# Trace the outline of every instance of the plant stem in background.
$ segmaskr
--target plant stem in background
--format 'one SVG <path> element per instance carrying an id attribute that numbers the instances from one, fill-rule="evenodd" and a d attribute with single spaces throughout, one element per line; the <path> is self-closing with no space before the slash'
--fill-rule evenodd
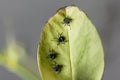
<path id="1" fill-rule="evenodd" d="M 0 53 L 0 65 L 1 65 L 7 68 L 8 69 L 10 69 L 8 70 L 16 74 L 22 78 L 24 80 L 39 80 L 39 76 L 36 75 L 38 74 L 36 74 L 31 70 L 25 66 L 21 63 L 20 62 L 20 56 L 19 52 L 17 53 L 18 52 L 14 52 L 15 51 L 17 50 L 14 50 L 13 49 L 11 45 L 12 50 L 11 51 L 13 50 L 14 51 L 12 52 L 11 53 L 9 49 L 7 52 L 9 53 Z M 27 54 L 26 56 L 28 56 Z"/>
<path id="2" fill-rule="evenodd" d="M 34 64 L 35 60 L 27 54 L 26 53 L 25 49 L 19 45 L 18 44 L 15 37 L 14 28 L 15 27 L 14 24 L 15 20 L 14 22 L 14 17 L 12 16 L 5 16 L 3 17 L 5 28 L 6 26 L 6 34 L 7 32 L 6 37 L 6 42 L 7 46 L 5 47 L 7 47 L 3 53 L 1 51 L 0 56 L 0 65 L 4 66 L 5 67 L 10 71 L 16 74 L 22 78 L 22 80 L 39 80 L 39 77 L 36 72 L 31 69 L 26 66 L 29 66 L 29 64 L 24 61 L 26 57 L 28 59 L 29 57 L 30 62 L 32 62 L 31 64 L 35 65 Z M 23 62 L 20 61 L 24 60 L 23 61 Z"/>

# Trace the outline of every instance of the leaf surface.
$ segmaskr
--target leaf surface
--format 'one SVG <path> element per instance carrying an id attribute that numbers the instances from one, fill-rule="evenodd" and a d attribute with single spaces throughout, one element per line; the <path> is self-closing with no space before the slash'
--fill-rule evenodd
<path id="1" fill-rule="evenodd" d="M 97 31 L 95 27 L 83 11 L 81 10 L 76 6 L 68 6 L 58 10 L 56 14 L 48 20 L 48 21 L 44 26 L 41 35 L 40 42 L 38 48 L 38 63 L 42 79 L 43 80 L 101 80 L 103 74 L 104 66 L 104 56 L 103 49 L 100 38 Z"/>

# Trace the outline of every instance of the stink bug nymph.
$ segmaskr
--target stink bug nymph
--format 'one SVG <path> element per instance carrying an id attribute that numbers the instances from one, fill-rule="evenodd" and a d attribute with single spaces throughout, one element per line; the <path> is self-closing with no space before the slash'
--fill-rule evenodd
<path id="1" fill-rule="evenodd" d="M 54 71 L 59 72 L 61 71 L 63 66 L 58 64 L 57 64 L 53 66 Z"/>
<path id="2" fill-rule="evenodd" d="M 58 39 L 58 42 L 64 42 L 65 41 L 65 37 L 60 35 Z"/>
<path id="3" fill-rule="evenodd" d="M 68 25 L 66 26 L 70 26 L 70 22 L 73 20 L 71 18 L 65 17 L 63 20 L 63 24 Z"/>
<path id="4" fill-rule="evenodd" d="M 50 58 L 52 60 L 56 58 L 57 57 L 57 53 L 55 51 L 51 50 L 49 50 L 48 58 Z"/>
<path id="5" fill-rule="evenodd" d="M 52 60 L 56 58 L 57 55 L 55 53 L 51 53 L 47 56 L 52 59 Z"/>
<path id="6" fill-rule="evenodd" d="M 63 44 L 68 41 L 66 40 L 65 36 L 62 35 L 62 33 L 59 33 L 57 38 L 53 38 L 57 40 L 57 45 L 60 45 L 58 44 L 63 43 Z"/>

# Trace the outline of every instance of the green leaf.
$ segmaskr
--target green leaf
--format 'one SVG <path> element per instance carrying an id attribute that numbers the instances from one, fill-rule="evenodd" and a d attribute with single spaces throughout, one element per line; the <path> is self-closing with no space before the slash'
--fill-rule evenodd
<path id="1" fill-rule="evenodd" d="M 103 49 L 100 38 L 97 31 L 96 31 L 95 27 L 83 11 L 82 11 L 76 6 L 69 6 L 59 9 L 57 12 L 54 16 L 50 18 L 43 28 L 41 35 L 40 42 L 38 48 L 38 63 L 42 79 L 43 80 L 101 80 L 103 74 L 104 66 L 104 56 Z"/>

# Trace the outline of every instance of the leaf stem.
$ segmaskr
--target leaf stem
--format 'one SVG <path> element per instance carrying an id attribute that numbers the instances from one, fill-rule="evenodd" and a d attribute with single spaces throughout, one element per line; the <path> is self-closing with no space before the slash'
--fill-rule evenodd
<path id="1" fill-rule="evenodd" d="M 6 55 L 1 53 L 0 54 L 0 65 L 4 66 L 5 67 L 10 71 L 16 74 L 22 78 L 24 80 L 39 80 L 39 76 L 36 76 L 38 75 L 34 73 L 29 69 L 20 63 L 19 62 L 15 65 L 17 66 L 9 66 L 6 61 Z"/>

